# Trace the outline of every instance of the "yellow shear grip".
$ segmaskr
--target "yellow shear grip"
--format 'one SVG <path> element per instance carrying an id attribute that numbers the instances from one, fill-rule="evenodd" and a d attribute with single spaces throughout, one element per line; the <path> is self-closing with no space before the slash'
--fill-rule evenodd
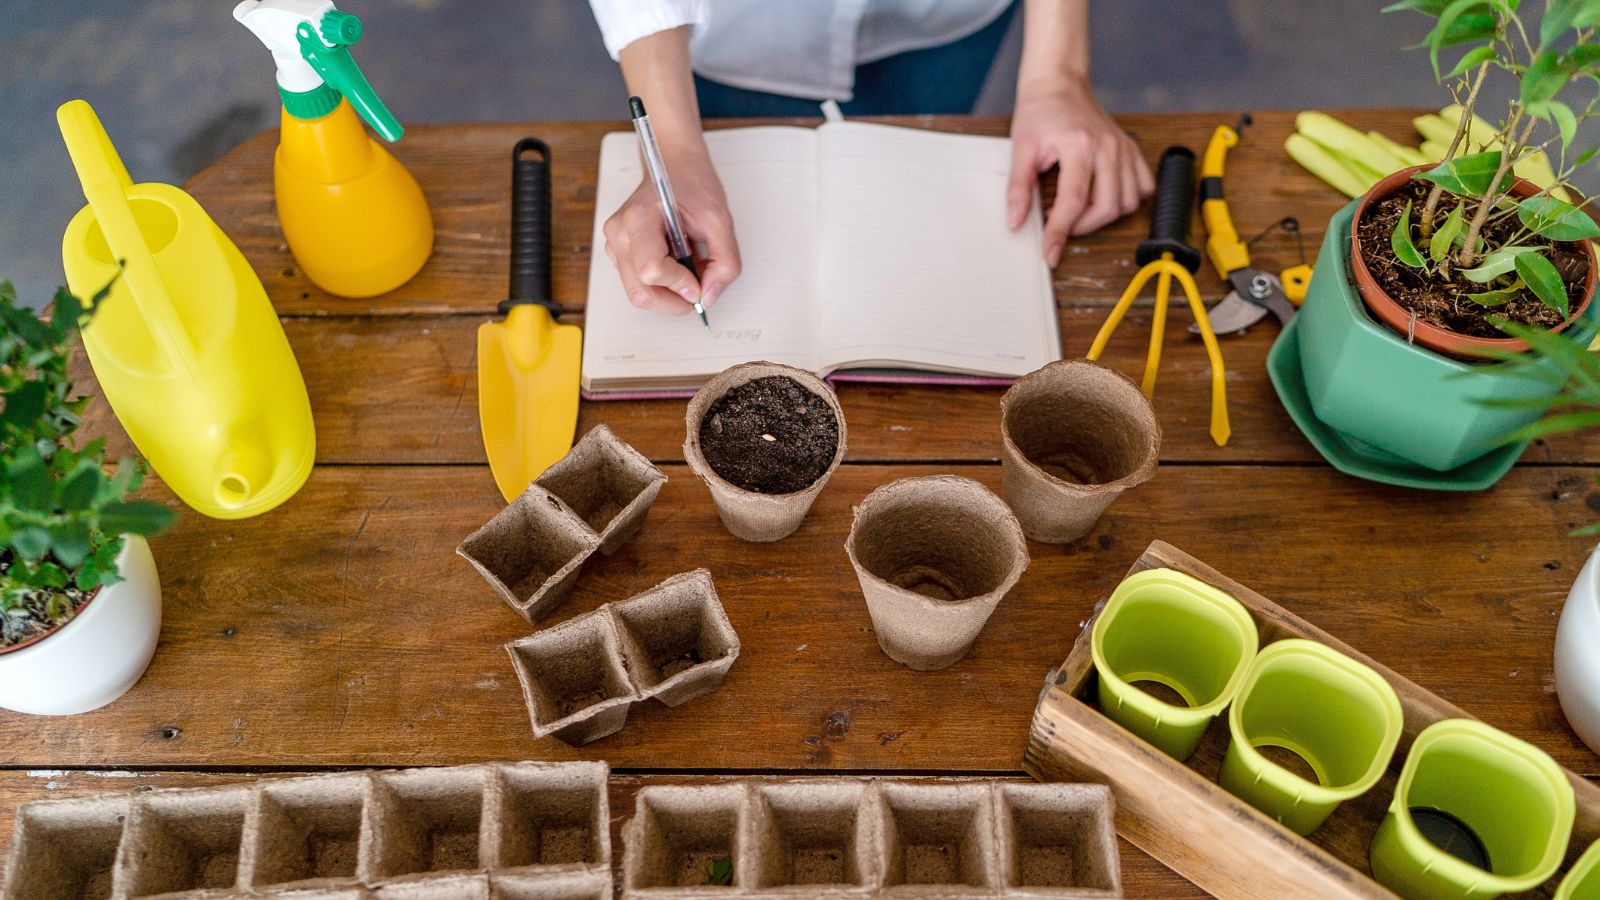
<path id="1" fill-rule="evenodd" d="M 1232 127 L 1221 125 L 1216 128 L 1203 156 L 1201 176 L 1202 192 L 1201 214 L 1208 234 L 1205 246 L 1206 254 L 1219 274 L 1224 278 L 1232 271 L 1249 266 L 1250 261 L 1248 248 L 1240 239 L 1232 222 L 1225 199 L 1221 196 L 1221 184 L 1228 150 L 1237 145 L 1240 136 Z M 1214 190 L 1208 184 L 1216 184 Z"/>

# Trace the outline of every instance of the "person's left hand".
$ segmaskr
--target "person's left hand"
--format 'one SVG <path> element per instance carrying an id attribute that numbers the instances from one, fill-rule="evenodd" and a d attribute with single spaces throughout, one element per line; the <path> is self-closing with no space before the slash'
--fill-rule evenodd
<path id="1" fill-rule="evenodd" d="M 1059 164 L 1057 193 L 1044 225 L 1043 255 L 1052 268 L 1059 262 L 1067 237 L 1090 233 L 1137 209 L 1141 199 L 1154 193 L 1153 176 L 1137 145 L 1095 101 L 1087 79 L 1069 78 L 1047 85 L 1019 85 L 1011 129 L 1012 157 L 1007 202 L 1009 228 L 1016 229 L 1025 221 L 1038 174 Z"/>

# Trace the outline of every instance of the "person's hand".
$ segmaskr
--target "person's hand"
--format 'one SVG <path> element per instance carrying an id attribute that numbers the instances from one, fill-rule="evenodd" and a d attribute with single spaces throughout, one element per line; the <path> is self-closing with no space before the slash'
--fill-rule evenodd
<path id="1" fill-rule="evenodd" d="M 1012 158 L 1007 200 L 1009 226 L 1015 230 L 1025 221 L 1038 174 L 1059 164 L 1056 198 L 1045 219 L 1042 254 L 1052 268 L 1059 262 L 1067 237 L 1090 233 L 1135 210 L 1155 189 L 1151 172 L 1136 144 L 1095 101 L 1086 79 L 1068 78 L 1037 86 L 1019 85 L 1011 131 Z"/>
<path id="2" fill-rule="evenodd" d="M 668 167 L 677 203 L 680 223 L 692 248 L 701 273 L 699 281 L 669 254 L 664 216 L 654 187 L 648 177 L 604 224 L 605 250 L 617 267 L 630 302 L 636 307 L 670 315 L 686 315 L 692 311 L 692 303 L 697 299 L 709 308 L 740 273 L 741 262 L 732 220 L 722 185 L 708 156 L 701 153 L 673 158 Z"/>

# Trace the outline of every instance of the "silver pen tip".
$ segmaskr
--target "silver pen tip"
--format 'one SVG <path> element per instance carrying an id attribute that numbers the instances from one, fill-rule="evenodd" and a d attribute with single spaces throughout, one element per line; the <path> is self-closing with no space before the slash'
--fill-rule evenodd
<path id="1" fill-rule="evenodd" d="M 705 327 L 709 329 L 709 321 L 705 310 L 703 304 L 699 302 L 694 302 L 693 308 Z"/>

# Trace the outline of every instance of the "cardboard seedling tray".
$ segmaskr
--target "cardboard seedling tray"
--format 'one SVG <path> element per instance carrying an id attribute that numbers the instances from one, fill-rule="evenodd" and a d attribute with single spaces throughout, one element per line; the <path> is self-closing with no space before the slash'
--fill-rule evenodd
<path id="1" fill-rule="evenodd" d="M 713 785 L 646 787 L 636 795 L 635 815 L 624 827 L 623 894 L 624 898 L 893 896 L 912 897 L 1121 897 L 1111 794 L 1102 784 L 1007 785 L 985 782 L 926 784 L 821 779 L 778 783 L 739 781 Z M 707 884 L 712 873 L 727 865 L 730 885 Z"/>
<path id="2" fill-rule="evenodd" d="M 589 431 L 566 456 L 542 473 L 523 493 L 460 544 L 457 550 L 513 609 L 531 622 L 538 622 L 552 611 L 570 591 L 584 563 L 596 552 L 609 556 L 640 529 L 667 476 L 602 423 Z"/>
<path id="3" fill-rule="evenodd" d="M 1378 785 L 1360 797 L 1344 802 L 1320 828 L 1303 838 L 1218 786 L 1217 780 L 1229 737 L 1226 714 L 1218 717 L 1206 731 L 1194 756 L 1181 763 L 1107 719 L 1094 705 L 1095 672 L 1090 647 L 1094 618 L 1087 622 L 1067 659 L 1049 678 L 1037 706 L 1023 764 L 1039 781 L 1093 781 L 1109 784 L 1117 797 L 1117 830 L 1131 842 L 1214 895 L 1233 898 L 1377 898 L 1394 896 L 1369 876 L 1368 848 L 1392 799 L 1397 776 L 1418 733 L 1438 720 L 1471 716 L 1171 545 L 1159 541 L 1152 543 L 1128 573 L 1163 567 L 1187 574 L 1234 597 L 1246 608 L 1257 626 L 1262 647 L 1289 637 L 1320 642 L 1372 668 L 1396 690 L 1403 708 L 1404 729 L 1398 749 Z M 1548 896 L 1584 849 L 1600 837 L 1600 788 L 1568 771 L 1576 795 L 1577 817 L 1562 869 L 1532 896 Z"/>
<path id="4" fill-rule="evenodd" d="M 83 897 L 146 898 L 272 897 L 287 900 L 562 900 L 610 895 L 612 864 L 607 766 L 602 762 L 501 764 L 273 779 L 221 788 L 182 789 L 28 804 L 20 809 L 2 899 L 7 900 L 64 900 Z"/>
<path id="5" fill-rule="evenodd" d="M 584 744 L 607 736 L 623 728 L 632 704 L 653 698 L 674 707 L 717 689 L 740 653 L 740 642 L 727 618 L 708 571 L 700 569 L 671 578 L 642 593 L 505 645 L 523 690 L 535 737 L 553 736 L 570 744 Z"/>

